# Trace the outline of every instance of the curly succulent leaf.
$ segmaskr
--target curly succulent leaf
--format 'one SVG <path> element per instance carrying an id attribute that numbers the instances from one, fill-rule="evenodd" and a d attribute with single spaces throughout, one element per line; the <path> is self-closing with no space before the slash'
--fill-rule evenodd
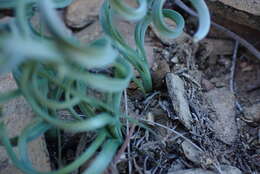
<path id="1" fill-rule="evenodd" d="M 23 171 L 23 172 L 31 174 L 61 174 L 70 173 L 78 168 L 82 165 L 93 156 L 98 149 L 103 143 L 106 139 L 107 135 L 106 131 L 101 131 L 97 137 L 87 149 L 74 161 L 63 168 L 59 169 L 55 171 L 48 172 L 44 172 L 38 171 L 32 167 L 31 163 L 27 158 L 26 154 L 27 148 L 28 150 L 27 143 L 31 140 L 29 140 L 32 135 L 35 131 L 38 133 L 44 133 L 44 130 L 39 130 L 37 125 L 43 126 L 41 125 L 46 123 L 37 123 L 37 122 L 32 125 L 34 128 L 36 125 L 36 130 L 26 129 L 22 132 L 22 135 L 19 141 L 19 145 L 18 146 L 21 152 L 22 151 L 26 151 L 21 153 L 20 153 L 21 157 L 21 161 L 19 158 L 13 150 L 13 148 L 10 141 L 6 135 L 7 135 L 6 130 L 4 124 L 0 124 L 0 138 L 6 149 L 9 156 L 17 167 Z"/>
<path id="2" fill-rule="evenodd" d="M 17 3 L 20 3 L 18 2 L 22 0 L 1 0 L 0 3 L 0 9 L 2 9 L 15 8 L 17 5 Z M 63 8 L 67 6 L 73 2 L 75 0 L 53 0 L 53 1 L 55 8 Z M 35 3 L 40 0 L 26 0 L 26 3 Z"/>
<path id="3" fill-rule="evenodd" d="M 94 156 L 99 148 L 101 150 L 85 173 L 102 173 L 112 159 L 123 139 L 120 120 L 121 116 L 121 103 L 122 93 L 127 87 L 131 79 L 138 84 L 143 91 L 148 92 L 152 90 L 152 82 L 145 49 L 145 35 L 149 26 L 153 24 L 160 34 L 167 37 L 176 38 L 184 29 L 184 19 L 178 12 L 163 8 L 164 0 L 137 0 L 139 7 L 134 8 L 120 0 L 106 0 L 100 12 L 100 22 L 106 36 L 98 39 L 86 45 L 81 43 L 73 37 L 57 14 L 55 8 L 65 7 L 74 0 L 0 0 L 0 9 L 13 9 L 16 13 L 16 19 L 0 23 L 0 73 L 13 72 L 18 88 L 19 89 L 0 94 L 0 104 L 5 102 L 21 95 L 25 97 L 37 116 L 35 120 L 23 130 L 19 136 L 8 139 L 4 124 L 0 122 L 0 145 L 4 145 L 8 154 L 16 166 L 24 172 L 30 174 L 59 174 L 70 173 L 79 167 Z M 86 151 L 73 162 L 63 168 L 50 172 L 42 172 L 35 170 L 28 156 L 28 143 L 53 128 L 60 131 L 81 132 L 94 131 L 98 136 L 86 150 Z M 130 47 L 114 23 L 115 15 L 119 15 L 127 20 L 137 21 L 134 35 L 137 48 Z M 198 31 L 195 35 L 195 41 L 202 39 L 208 31 L 209 17 L 207 8 L 203 0 L 190 1 L 200 15 L 200 23 Z M 34 29 L 30 19 L 38 9 L 40 13 L 43 25 L 49 30 L 50 36 L 45 36 Z M 174 29 L 170 28 L 163 19 L 168 18 L 177 24 Z M 139 72 L 141 80 L 133 76 L 133 71 L 130 63 Z M 61 118 L 61 111 L 66 111 L 70 114 L 69 118 Z M 18 146 L 18 154 L 13 151 L 13 146 Z"/>
<path id="4" fill-rule="evenodd" d="M 208 8 L 204 0 L 190 0 L 190 1 L 196 10 L 198 14 L 199 20 L 199 27 L 197 31 L 194 36 L 194 41 L 197 42 L 204 38 L 205 38 L 209 31 L 211 23 L 210 20 L 210 16 Z"/>
<path id="5" fill-rule="evenodd" d="M 104 113 L 97 115 L 94 117 L 87 119 L 83 121 L 64 121 L 58 118 L 53 117 L 53 115 L 51 116 L 40 106 L 36 103 L 33 100 L 30 96 L 27 96 L 27 99 L 30 103 L 33 108 L 34 112 L 36 112 L 38 115 L 40 117 L 48 123 L 60 129 L 61 129 L 72 132 L 83 132 L 95 130 L 103 127 L 109 124 L 115 124 L 115 121 L 112 116 L 106 113 Z"/>
<path id="6" fill-rule="evenodd" d="M 104 171 L 108 166 L 113 157 L 116 152 L 117 149 L 120 144 L 117 140 L 115 140 L 111 139 L 113 140 L 108 140 L 104 145 L 103 149 L 100 153 L 96 158 L 89 168 L 85 171 L 84 170 L 83 174 L 94 174 L 103 173 Z"/>
<path id="7" fill-rule="evenodd" d="M 153 23 L 155 27 L 162 36 L 172 38 L 176 38 L 182 34 L 184 26 L 184 18 L 177 12 L 172 10 L 166 9 L 168 10 L 163 10 L 163 6 L 165 2 L 165 0 L 159 0 L 155 1 L 152 7 L 152 11 Z M 172 20 L 176 25 L 177 26 L 173 29 L 172 29 L 168 26 L 167 25 L 164 20 L 164 16 L 165 17 Z"/>
<path id="8" fill-rule="evenodd" d="M 147 61 L 146 57 L 146 53 L 144 45 L 145 45 L 145 35 L 149 25 L 150 25 L 152 21 L 152 17 L 149 15 L 146 16 L 146 17 L 141 20 L 141 21 L 137 23 L 135 30 L 135 40 L 137 49 L 140 51 L 141 55 L 143 55 L 144 61 Z M 148 62 L 147 63 L 148 65 Z"/>
<path id="9" fill-rule="evenodd" d="M 64 72 L 67 76 L 68 74 L 68 78 L 74 79 L 84 83 L 88 84 L 88 86 L 103 92 L 117 92 L 121 91 L 127 87 L 133 75 L 131 66 L 126 62 L 125 61 L 123 62 L 122 60 L 122 63 L 114 64 L 114 67 L 117 68 L 124 68 L 127 70 L 123 73 L 125 74 L 121 77 L 111 77 L 107 75 L 97 74 L 98 73 L 82 72 L 74 69 L 70 69 L 70 71 Z"/>
<path id="10" fill-rule="evenodd" d="M 2 52 L 0 56 L 0 74 L 4 73 L 9 72 L 13 70 L 22 63 L 26 61 L 32 60 L 36 60 L 41 62 L 48 63 L 58 62 L 60 63 L 62 62 L 61 58 L 60 60 L 61 54 L 57 52 L 57 50 L 54 45 L 50 42 L 45 40 L 39 41 L 33 40 L 29 38 L 23 38 L 19 36 L 14 35 L 4 35 L 6 36 L 2 36 L 2 41 L 1 39 L 0 44 L 2 48 Z M 17 45 L 14 48 L 13 45 Z"/>
<path id="11" fill-rule="evenodd" d="M 29 138 L 32 139 L 32 138 L 41 136 L 44 133 L 52 127 L 48 124 L 43 122 L 42 119 L 38 119 L 36 120 L 31 122 L 31 124 L 26 127 L 21 134 L 18 139 L 18 145 L 20 160 L 23 161 L 29 161 L 29 157 L 27 152 L 27 148 L 26 146 Z"/>
<path id="12" fill-rule="evenodd" d="M 111 39 L 116 48 L 117 48 L 124 58 L 126 58 L 137 70 L 140 74 L 142 81 L 143 82 L 138 82 L 139 85 L 141 89 L 145 89 L 146 93 L 147 92 L 151 91 L 152 87 L 152 82 L 148 64 L 145 55 L 140 54 L 134 49 L 129 46 L 123 37 L 120 33 L 116 28 L 112 17 L 112 12 L 110 8 L 110 4 L 107 0 L 103 5 L 100 14 L 100 20 L 102 27 L 104 31 Z M 147 28 L 142 28 L 142 31 L 143 29 L 145 34 L 146 29 Z"/>
<path id="13" fill-rule="evenodd" d="M 14 8 L 16 6 L 17 0 L 1 0 L 0 3 L 0 9 Z"/>
<path id="14" fill-rule="evenodd" d="M 107 38 L 102 38 L 91 43 L 86 47 L 81 46 L 76 40 L 76 39 L 68 35 L 67 30 L 64 24 L 60 19 L 54 10 L 49 0 L 39 1 L 40 10 L 44 20 L 51 33 L 53 34 L 54 38 L 61 42 L 64 46 L 68 47 L 67 49 L 61 48 L 65 53 L 64 55 L 70 59 L 70 61 L 76 61 L 80 66 L 88 68 L 101 68 L 109 65 L 113 63 L 117 57 L 117 53 L 115 49 L 113 49 L 111 45 L 111 41 Z"/>
<path id="15" fill-rule="evenodd" d="M 32 9 L 32 7 L 29 8 L 28 6 L 33 4 L 30 4 L 26 1 L 28 0 L 21 0 L 17 2 L 15 7 L 16 17 L 17 27 L 19 28 L 20 32 L 20 34 L 24 36 L 29 37 L 31 36 L 31 31 L 28 19 L 27 11 L 29 11 L 26 9 Z"/>
<path id="16" fill-rule="evenodd" d="M 66 7 L 72 3 L 72 2 L 76 0 L 53 0 L 53 1 L 55 8 L 62 8 Z"/>

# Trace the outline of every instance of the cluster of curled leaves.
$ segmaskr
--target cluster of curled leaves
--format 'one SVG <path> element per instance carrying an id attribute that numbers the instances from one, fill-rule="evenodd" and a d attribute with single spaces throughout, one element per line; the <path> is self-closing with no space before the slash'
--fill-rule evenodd
<path id="1" fill-rule="evenodd" d="M 31 106 L 36 116 L 34 120 L 23 130 L 19 136 L 8 138 L 4 122 L 0 122 L 0 144 L 4 146 L 13 163 L 26 174 L 63 174 L 70 173 L 78 168 L 87 161 L 95 157 L 90 166 L 84 173 L 98 174 L 104 171 L 112 159 L 123 140 L 121 118 L 125 116 L 121 112 L 121 102 L 122 94 L 132 79 L 144 92 L 152 91 L 152 82 L 144 47 L 144 39 L 147 28 L 151 25 L 164 37 L 176 38 L 182 33 L 184 26 L 184 19 L 177 11 L 162 8 L 166 0 L 138 0 L 139 7 L 135 8 L 131 7 L 121 0 L 106 0 L 100 10 L 100 23 L 104 32 L 104 36 L 86 45 L 74 38 L 58 16 L 56 9 L 66 7 L 74 0 L 0 0 L 0 9 L 14 10 L 15 18 L 0 22 L 0 74 L 12 72 L 18 86 L 15 90 L 0 94 L 0 104 L 22 95 Z M 36 171 L 28 157 L 28 143 L 52 129 L 76 133 L 90 131 L 95 132 L 96 136 L 92 143 L 75 161 L 60 169 L 50 172 Z M 199 25 L 198 30 L 194 37 L 195 42 L 201 39 L 208 33 L 210 22 L 208 10 L 203 0 L 189 0 L 199 14 Z M 116 27 L 115 20 L 125 20 L 132 21 L 136 26 L 134 36 L 136 44 L 135 49 L 129 46 Z M 36 13 L 40 14 L 41 30 L 37 29 L 30 23 L 31 19 Z M 169 18 L 177 24 L 173 30 L 164 22 L 164 18 Z M 69 112 L 69 118 L 62 118 L 61 111 Z M 139 78 L 134 76 L 133 67 L 139 72 Z M 18 147 L 18 153 L 14 152 L 13 147 Z M 102 150 L 97 155 L 98 149 Z M 44 30 L 49 31 L 46 35 Z"/>

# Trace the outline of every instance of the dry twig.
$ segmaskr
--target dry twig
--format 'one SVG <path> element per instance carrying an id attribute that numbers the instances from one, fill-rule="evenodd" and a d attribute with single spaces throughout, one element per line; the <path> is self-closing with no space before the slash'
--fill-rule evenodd
<path id="1" fill-rule="evenodd" d="M 161 127 L 177 135 L 185 140 L 191 144 L 197 149 L 202 152 L 203 152 L 203 150 L 189 139 L 177 131 L 173 129 L 169 128 L 168 127 L 158 123 L 151 121 L 140 118 L 137 118 L 141 121 L 143 121 L 149 123 L 149 124 L 153 124 L 157 126 Z"/>
<path id="2" fill-rule="evenodd" d="M 239 44 L 237 40 L 235 43 L 235 45 L 234 50 L 232 58 L 232 64 L 231 68 L 230 81 L 230 90 L 234 95 L 236 94 L 235 89 L 235 81 L 234 83 L 236 66 L 237 59 L 237 55 Z M 236 104 L 237 109 L 241 112 L 243 111 L 243 109 L 240 103 L 236 100 L 235 104 Z"/>
<path id="3" fill-rule="evenodd" d="M 231 75 L 230 80 L 230 91 L 233 93 L 235 93 L 235 88 L 234 90 L 235 86 L 234 81 L 235 75 L 236 63 L 237 59 L 237 55 L 239 44 L 236 40 L 234 50 L 232 58 L 231 74 L 229 75 Z"/>
<path id="4" fill-rule="evenodd" d="M 130 139 L 133 134 L 134 130 L 136 126 L 137 125 L 132 124 L 134 125 L 131 125 L 131 127 L 129 133 L 126 138 L 124 144 L 122 145 L 114 159 L 114 162 L 117 162 L 120 158 L 122 154 L 123 154 L 127 147 L 129 143 Z"/>

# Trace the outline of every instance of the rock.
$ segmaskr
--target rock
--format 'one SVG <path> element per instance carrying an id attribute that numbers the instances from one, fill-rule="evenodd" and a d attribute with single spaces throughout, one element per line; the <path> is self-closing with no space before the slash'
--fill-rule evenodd
<path id="1" fill-rule="evenodd" d="M 175 64 L 178 64 L 179 62 L 179 60 L 177 56 L 174 56 L 173 59 L 172 57 L 170 61 Z"/>
<path id="2" fill-rule="evenodd" d="M 232 63 L 229 57 L 225 56 L 220 56 L 220 57 L 217 61 L 217 63 L 224 67 L 225 69 L 229 69 L 230 68 Z"/>
<path id="3" fill-rule="evenodd" d="M 10 101 L 2 106 L 3 116 L 3 120 L 6 125 L 8 134 L 9 137 L 13 137 L 19 135 L 25 126 L 31 122 L 34 117 L 34 115 L 30 107 L 27 103 L 23 97 L 19 97 Z M 28 147 L 29 157 L 36 168 L 41 171 L 50 171 L 50 166 L 49 157 L 43 136 L 31 142 Z M 9 173 L 12 174 L 22 174 L 22 172 L 15 167 L 10 161 L 3 147 L 0 147 L 0 174 L 5 174 Z M 0 93 L 17 88 L 16 87 L 16 84 L 11 74 L 9 74 L 4 76 L 0 76 Z"/>
<path id="4" fill-rule="evenodd" d="M 157 89 L 161 87 L 162 85 L 163 80 L 164 80 L 167 73 L 171 72 L 170 69 L 169 65 L 165 59 L 161 59 L 163 60 L 159 60 L 154 63 L 152 74 L 153 82 L 154 82 L 153 85 L 155 89 Z"/>
<path id="5" fill-rule="evenodd" d="M 228 78 L 224 77 L 224 81 L 222 78 L 212 77 L 210 80 L 211 83 L 217 88 L 221 88 L 225 87 L 228 82 L 226 79 Z"/>
<path id="6" fill-rule="evenodd" d="M 218 0 L 221 2 L 225 4 L 240 10 L 250 13 L 254 15 L 260 16 L 260 1 L 258 0 Z"/>
<path id="7" fill-rule="evenodd" d="M 93 41 L 99 37 L 101 37 L 102 33 L 102 30 L 100 25 L 98 21 L 95 21 L 94 23 L 80 31 L 75 34 L 75 35 L 80 41 L 84 43 L 88 43 L 92 41 Z"/>
<path id="8" fill-rule="evenodd" d="M 260 30 L 260 26 L 259 19 L 260 21 L 260 16 L 255 16 L 247 13 L 243 11 L 235 10 L 234 8 L 230 8 L 222 3 L 218 2 L 213 2 L 207 1 L 207 4 L 210 10 L 213 20 L 215 21 L 216 18 L 220 18 L 245 26 L 259 31 Z M 239 0 L 228 0 L 231 2 L 238 3 L 241 1 Z M 228 1 L 226 0 L 219 0 L 222 1 Z M 230 25 L 232 25 L 231 23 Z"/>
<path id="9" fill-rule="evenodd" d="M 213 89 L 215 87 L 214 84 L 213 84 L 208 80 L 204 78 L 203 78 L 201 82 L 202 86 L 202 87 L 205 91 L 209 91 Z"/>
<path id="10" fill-rule="evenodd" d="M 238 168 L 231 166 L 226 165 L 222 165 L 220 168 L 222 172 L 222 174 L 242 174 L 242 173 Z"/>
<path id="11" fill-rule="evenodd" d="M 195 147 L 189 142 L 188 141 L 184 141 L 181 145 L 184 153 L 187 158 L 195 164 L 198 165 L 200 165 L 202 160 L 201 158 L 202 156 L 202 152 Z"/>
<path id="12" fill-rule="evenodd" d="M 212 65 L 216 63 L 218 59 L 219 56 L 229 55 L 227 56 L 233 55 L 234 44 L 235 43 L 231 41 L 226 39 L 213 39 L 205 38 L 207 39 L 203 39 L 199 44 L 200 44 L 198 52 L 196 55 L 197 56 L 197 60 L 200 69 L 204 69 L 204 70 L 209 66 L 207 65 Z"/>
<path id="13" fill-rule="evenodd" d="M 260 121 L 260 103 L 256 104 L 255 104 L 249 107 L 245 107 L 244 110 L 245 119 L 249 121 L 249 122 L 258 123 L 259 125 Z"/>
<path id="14" fill-rule="evenodd" d="M 252 163 L 259 167 L 260 167 L 260 154 L 259 153 L 254 155 L 251 157 L 251 159 Z M 260 134 L 260 129 L 259 131 L 259 136 Z M 260 136 L 259 137 L 260 139 Z M 260 141 L 259 140 L 259 142 L 260 142 Z"/>
<path id="15" fill-rule="evenodd" d="M 162 53 L 163 59 L 164 57 L 167 61 L 168 60 L 170 56 L 170 52 L 168 50 L 164 49 L 163 48 L 161 55 Z"/>
<path id="16" fill-rule="evenodd" d="M 52 35 L 48 28 L 43 23 L 42 17 L 39 12 L 35 12 L 31 19 L 30 18 L 30 22 L 32 26 L 34 29 L 35 30 L 40 34 L 44 36 L 51 37 L 52 37 Z M 62 28 L 66 33 L 68 36 L 72 36 L 72 31 L 63 23 L 62 22 L 63 27 Z M 57 11 L 57 15 L 62 19 L 63 13 L 62 11 Z"/>
<path id="17" fill-rule="evenodd" d="M 79 29 L 83 28 L 97 21 L 98 21 L 99 14 L 100 10 L 101 7 L 104 2 L 104 0 L 74 0 L 74 1 L 67 9 L 65 13 L 65 21 L 68 26 L 72 28 Z M 127 4 L 133 7 L 136 7 L 137 2 L 130 0 L 124 0 Z"/>
<path id="18" fill-rule="evenodd" d="M 191 142 L 185 141 L 181 144 L 184 153 L 187 159 L 188 159 L 194 163 L 194 164 L 198 166 L 202 166 L 204 168 L 212 165 L 213 163 L 213 162 L 212 158 L 203 151 L 197 147 L 196 146 L 195 144 L 191 144 Z"/>
<path id="19" fill-rule="evenodd" d="M 231 40 L 217 39 L 208 39 L 208 38 L 201 41 L 201 44 L 205 45 L 206 48 L 207 46 L 207 55 L 231 55 L 233 54 L 234 46 L 234 42 L 230 41 Z"/>
<path id="20" fill-rule="evenodd" d="M 212 57 L 211 55 L 207 61 L 210 67 L 211 66 L 216 65 L 217 61 L 219 57 L 220 56 L 214 55 Z"/>
<path id="21" fill-rule="evenodd" d="M 186 169 L 188 170 L 183 170 L 172 172 L 168 172 L 168 174 L 216 174 L 216 173 L 211 171 L 200 169 Z"/>
<path id="22" fill-rule="evenodd" d="M 180 159 L 176 159 L 178 160 L 174 160 L 171 164 L 171 166 L 168 170 L 168 173 L 173 173 L 177 171 L 179 171 L 185 169 L 185 165 L 182 163 Z"/>
<path id="23" fill-rule="evenodd" d="M 1 17 L 0 15 L 0 22 L 3 23 L 7 23 L 14 19 L 14 17 L 7 16 L 3 16 Z"/>
<path id="24" fill-rule="evenodd" d="M 76 0 L 67 8 L 65 16 L 65 21 L 68 26 L 74 28 L 82 28 L 90 24 L 99 18 L 98 17 L 98 16 L 101 5 L 102 7 L 103 0 Z"/>
<path id="25" fill-rule="evenodd" d="M 212 118 L 214 122 L 213 126 L 215 134 L 216 134 L 217 138 L 224 142 L 224 143 L 229 144 L 231 145 L 237 138 L 238 130 L 235 118 L 235 96 L 226 88 L 216 88 L 206 93 L 206 97 L 209 103 L 211 108 L 213 109 Z"/>
<path id="26" fill-rule="evenodd" d="M 168 73 L 166 76 L 166 82 L 168 90 L 169 95 L 171 99 L 173 107 L 180 121 L 187 129 L 191 129 L 193 120 L 191 115 L 188 102 L 185 95 L 186 95 L 184 85 L 184 83 L 180 77 L 172 73 Z"/>

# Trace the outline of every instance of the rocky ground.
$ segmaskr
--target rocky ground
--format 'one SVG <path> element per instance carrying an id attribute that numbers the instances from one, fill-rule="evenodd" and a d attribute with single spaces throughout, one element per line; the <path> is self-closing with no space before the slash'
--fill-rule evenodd
<path id="1" fill-rule="evenodd" d="M 155 173 L 182 174 L 243 174 L 260 174 L 260 62 L 252 52 L 237 42 L 225 31 L 212 27 L 208 37 L 201 42 L 196 44 L 192 42 L 191 36 L 196 28 L 196 19 L 188 15 L 170 1 L 165 5 L 169 8 L 177 9 L 186 17 L 187 25 L 184 34 L 176 40 L 160 38 L 152 28 L 148 32 L 146 42 L 146 48 L 154 82 L 154 91 L 146 96 L 132 83 L 127 91 L 127 103 L 122 104 L 124 109 L 127 105 L 129 115 L 140 120 L 144 124 L 148 126 L 153 132 L 136 125 L 129 125 L 130 129 L 129 145 L 126 152 L 117 155 L 116 159 L 110 166 L 107 173 L 140 173 L 151 174 Z M 256 0 L 233 1 L 223 0 L 217 1 L 207 0 L 212 16 L 212 20 L 232 31 L 243 38 L 253 46 L 260 49 L 259 39 L 260 33 L 260 16 L 259 11 L 260 3 Z M 98 11 L 102 0 L 77 0 L 62 12 L 65 23 L 75 36 L 83 42 L 89 42 L 102 34 L 98 21 Z M 88 143 L 89 135 L 75 135 L 63 134 L 62 156 L 64 164 L 73 160 Z M 50 137 L 46 137 L 48 149 L 50 153 L 50 164 L 53 169 L 57 166 L 57 142 Z M 130 45 L 134 45 L 133 36 L 134 26 L 130 23 L 121 21 L 117 23 L 122 33 L 127 39 Z M 81 173 L 88 164 L 73 173 Z M 0 165 L 0 173 L 5 170 L 5 166 Z M 38 148 L 41 153 L 43 148 Z"/>

